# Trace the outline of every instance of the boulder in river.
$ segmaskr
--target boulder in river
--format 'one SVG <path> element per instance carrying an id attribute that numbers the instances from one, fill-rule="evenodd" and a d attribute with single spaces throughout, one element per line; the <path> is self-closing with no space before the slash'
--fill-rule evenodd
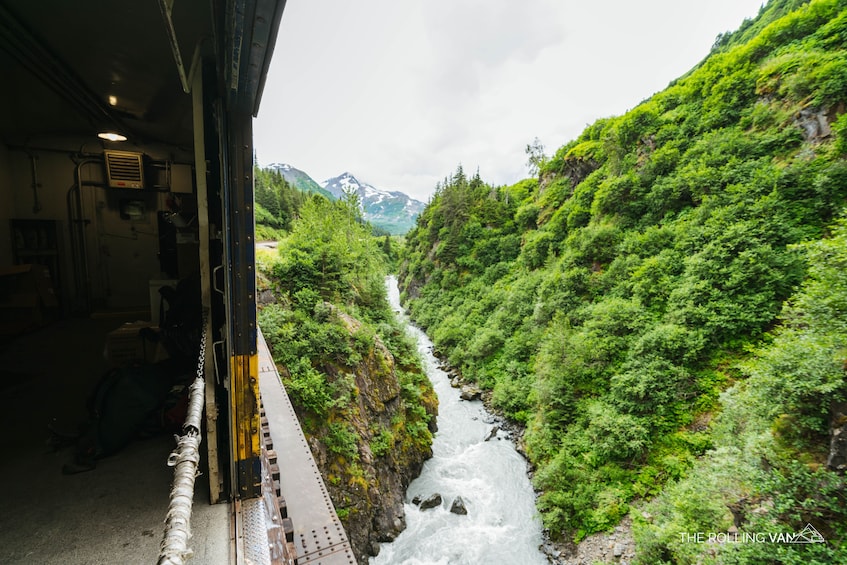
<path id="1" fill-rule="evenodd" d="M 468 512 L 464 501 L 461 496 L 457 496 L 453 501 L 449 512 L 456 514 L 461 515 L 467 515 Z"/>
<path id="2" fill-rule="evenodd" d="M 442 496 L 438 493 L 434 493 L 420 503 L 420 509 L 425 510 L 433 508 L 440 506 L 442 502 Z"/>
<path id="3" fill-rule="evenodd" d="M 461 391 L 460 396 L 462 400 L 467 400 L 467 401 L 479 399 L 481 397 L 482 393 L 481 389 L 476 386 L 472 385 L 465 385 L 461 387 Z"/>

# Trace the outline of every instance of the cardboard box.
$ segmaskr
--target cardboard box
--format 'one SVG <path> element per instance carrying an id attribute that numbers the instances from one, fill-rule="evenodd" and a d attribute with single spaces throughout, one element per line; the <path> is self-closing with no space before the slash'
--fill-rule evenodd
<path id="1" fill-rule="evenodd" d="M 135 362 L 148 363 L 153 363 L 167 359 L 168 355 L 163 344 L 144 339 L 140 334 L 141 329 L 148 328 L 158 330 L 157 326 L 147 321 L 137 321 L 124 324 L 111 332 L 107 335 L 104 355 L 111 366 L 125 366 Z"/>
<path id="2" fill-rule="evenodd" d="M 58 307 L 59 302 L 53 288 L 49 270 L 46 266 L 35 264 L 25 264 L 0 268 L 0 303 L 6 303 L 10 296 L 16 294 L 37 294 L 45 307 Z"/>

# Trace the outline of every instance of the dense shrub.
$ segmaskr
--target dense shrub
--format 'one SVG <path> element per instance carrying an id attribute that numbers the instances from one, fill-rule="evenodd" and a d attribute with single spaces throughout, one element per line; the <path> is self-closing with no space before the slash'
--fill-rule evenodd
<path id="1" fill-rule="evenodd" d="M 655 521 L 638 526 L 644 563 L 710 562 L 704 548 L 676 543 L 681 528 L 725 528 L 733 522 L 726 505 L 751 495 L 767 499 L 779 476 L 796 486 L 820 480 L 840 502 L 831 508 L 819 501 L 807 504 L 842 517 L 843 493 L 832 476 L 791 470 L 779 461 L 794 458 L 819 469 L 825 448 L 830 403 L 844 394 L 845 315 L 840 274 L 847 271 L 837 250 L 843 229 L 830 227 L 847 200 L 847 122 L 844 117 L 847 76 L 847 6 L 839 0 L 773 0 L 737 32 L 718 38 L 711 56 L 687 74 L 623 116 L 600 119 L 541 163 L 539 176 L 510 187 L 491 187 L 459 170 L 444 181 L 408 238 L 400 278 L 414 318 L 428 330 L 438 349 L 469 378 L 490 389 L 495 407 L 527 426 L 526 441 L 544 522 L 551 532 L 577 538 L 613 525 L 637 499 L 656 496 Z M 497 252 L 499 241 L 520 242 L 519 251 Z M 754 558 L 739 550 L 736 562 L 755 563 Z M 802 293 L 784 305 L 809 274 Z"/>
<path id="2" fill-rule="evenodd" d="M 259 282 L 276 300 L 261 307 L 258 320 L 310 445 L 320 447 L 322 471 L 338 513 L 348 528 L 351 519 L 380 504 L 372 488 L 384 479 L 374 464 L 374 458 L 383 458 L 383 467 L 404 472 L 418 467 L 431 451 L 432 435 L 429 427 L 437 402 L 431 385 L 422 370 L 415 345 L 389 308 L 384 280 L 395 250 L 391 240 L 374 238 L 358 214 L 358 208 L 353 201 L 331 202 L 317 195 L 304 203 L 288 234 L 280 240 L 278 257 L 262 256 L 259 262 Z M 398 391 L 399 395 L 387 401 L 374 391 Z"/>

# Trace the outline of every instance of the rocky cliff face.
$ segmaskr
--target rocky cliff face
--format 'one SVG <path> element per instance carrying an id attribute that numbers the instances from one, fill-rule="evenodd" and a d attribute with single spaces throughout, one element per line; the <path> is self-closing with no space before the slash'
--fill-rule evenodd
<path id="1" fill-rule="evenodd" d="M 340 518 L 344 525 L 359 563 L 366 563 L 368 556 L 377 554 L 379 543 L 393 540 L 405 527 L 404 498 L 407 486 L 419 473 L 424 461 L 431 456 L 431 430 L 428 426 L 434 426 L 437 400 L 429 382 L 416 365 L 398 365 L 393 354 L 378 336 L 373 336 L 373 341 L 357 365 L 323 367 L 328 380 L 338 390 L 344 390 L 345 401 L 338 402 L 327 418 L 308 434 L 309 443 Z M 351 317 L 333 308 L 334 313 L 348 330 L 352 340 L 359 333 L 361 324 Z"/>
<path id="2" fill-rule="evenodd" d="M 842 472 L 847 471 L 847 402 L 833 402 L 831 408 L 830 441 L 830 448 L 827 460 L 827 465 L 830 470 Z"/>

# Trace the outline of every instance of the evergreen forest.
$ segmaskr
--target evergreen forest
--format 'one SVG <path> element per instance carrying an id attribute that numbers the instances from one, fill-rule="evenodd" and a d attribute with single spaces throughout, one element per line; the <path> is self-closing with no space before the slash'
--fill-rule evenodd
<path id="1" fill-rule="evenodd" d="M 401 252 L 400 281 L 406 306 L 450 364 L 490 393 L 491 402 L 503 415 L 526 426 L 524 441 L 545 526 L 554 538 L 579 541 L 591 533 L 610 529 L 630 514 L 641 563 L 847 563 L 847 494 L 844 445 L 831 434 L 847 421 L 847 223 L 844 212 L 847 189 L 847 2 L 840 0 L 771 0 L 737 31 L 719 36 L 709 56 L 684 76 L 622 115 L 598 120 L 548 157 L 538 144 L 527 148 L 535 175 L 512 186 L 493 186 L 459 167 L 440 184 Z M 809 523 L 826 539 L 826 544 L 692 543 L 681 534 L 693 532 L 800 532 Z"/>
<path id="2" fill-rule="evenodd" d="M 267 168 L 261 168 L 254 164 L 254 189 L 256 236 L 258 241 L 271 241 L 283 238 L 292 229 L 292 223 L 297 216 L 300 208 L 308 198 L 308 194 L 291 185 L 283 176 L 279 170 Z"/>

